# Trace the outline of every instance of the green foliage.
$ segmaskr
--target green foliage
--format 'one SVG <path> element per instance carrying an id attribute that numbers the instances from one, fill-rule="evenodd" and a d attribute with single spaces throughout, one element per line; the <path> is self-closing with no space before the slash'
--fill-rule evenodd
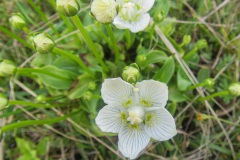
<path id="1" fill-rule="evenodd" d="M 2 98 L 0 108 L 0 138 L 5 143 L 0 148 L 4 155 L 4 159 L 30 160 L 49 159 L 99 159 L 121 159 L 112 150 L 117 150 L 117 141 L 116 134 L 110 133 L 103 133 L 96 124 L 95 118 L 101 108 L 105 105 L 101 96 L 101 85 L 106 78 L 112 78 L 121 77 L 125 67 L 137 63 L 139 74 L 131 81 L 151 79 L 167 83 L 169 91 L 168 102 L 166 108 L 175 118 L 178 134 L 171 140 L 163 142 L 157 142 L 153 140 L 138 159 L 150 160 L 155 159 L 216 159 L 227 160 L 240 158 L 239 133 L 239 117 L 240 113 L 238 91 L 236 86 L 230 86 L 239 82 L 240 43 L 239 38 L 239 5 L 238 1 L 205 0 L 191 1 L 156 0 L 152 8 L 149 12 L 153 22 L 142 32 L 132 33 L 128 30 L 121 30 L 110 24 L 101 24 L 89 15 L 89 1 L 83 0 L 77 8 L 72 10 L 76 16 L 70 18 L 56 12 L 56 0 L 42 1 L 25 0 L 21 1 L 0 1 L 0 7 L 1 24 L 0 29 L 0 61 L 13 61 L 14 66 L 4 65 L 0 79 L 0 94 Z M 55 43 L 51 42 L 46 54 L 34 53 L 36 52 L 31 43 L 32 35 L 37 32 L 49 34 Z M 22 30 L 15 30 L 8 20 L 13 13 L 21 13 L 26 23 Z M 170 43 L 168 45 L 156 31 L 155 27 L 159 28 Z M 57 10 L 68 15 L 66 8 L 63 7 Z M 201 112 L 211 118 L 203 119 Z M 44 49 L 45 44 L 41 43 L 39 51 Z M 170 44 L 174 49 L 169 49 Z M 196 80 L 200 83 L 193 84 Z M 232 94 L 229 94 L 229 86 Z M 200 94 L 204 93 L 205 98 Z"/>

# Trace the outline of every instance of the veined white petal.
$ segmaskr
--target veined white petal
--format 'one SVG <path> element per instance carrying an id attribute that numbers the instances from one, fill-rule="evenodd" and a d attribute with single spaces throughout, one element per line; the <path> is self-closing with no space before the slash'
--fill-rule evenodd
<path id="1" fill-rule="evenodd" d="M 125 103 L 130 99 L 131 99 L 132 94 L 134 87 L 130 84 L 124 81 L 120 78 L 114 78 L 110 79 L 107 79 L 103 82 L 102 86 L 101 93 L 103 99 L 106 104 L 112 104 L 116 103 L 120 104 Z"/>
<path id="2" fill-rule="evenodd" d="M 145 80 L 141 82 L 138 82 L 136 85 L 137 88 L 139 88 L 139 92 L 140 104 L 144 105 L 147 107 L 163 107 L 166 105 L 168 98 L 168 88 L 166 84 L 164 83 L 153 80 Z"/>
<path id="3" fill-rule="evenodd" d="M 129 30 L 134 33 L 141 31 L 143 31 L 148 25 L 150 21 L 150 15 L 147 13 L 142 14 L 140 17 L 139 17 L 137 21 L 131 21 L 129 26 Z"/>
<path id="4" fill-rule="evenodd" d="M 146 133 L 143 126 L 139 126 L 138 128 L 134 128 L 129 126 L 124 126 L 119 133 L 118 138 L 119 136 L 119 140 L 118 145 L 120 151 L 124 156 L 129 158 L 131 159 L 135 159 L 138 155 L 148 144 L 150 140 L 150 138 Z"/>
<path id="5" fill-rule="evenodd" d="M 119 14 L 114 18 L 113 24 L 119 29 L 125 29 L 129 28 L 129 24 L 128 21 L 124 21 Z"/>
<path id="6" fill-rule="evenodd" d="M 120 106 L 119 105 L 115 105 L 111 104 L 112 105 L 107 105 L 102 108 L 99 112 L 95 120 L 95 121 L 98 126 L 103 132 L 107 132 L 118 133 L 121 129 L 124 124 L 124 121 L 122 117 L 121 112 L 122 111 Z"/>
<path id="7" fill-rule="evenodd" d="M 153 7 L 155 0 L 133 0 L 131 1 L 137 4 L 146 12 L 147 12 Z"/>
<path id="8" fill-rule="evenodd" d="M 160 108 L 155 110 L 148 109 L 152 110 L 146 113 L 146 117 L 147 117 L 145 125 L 145 129 L 148 135 L 156 140 L 163 141 L 167 140 L 171 138 L 177 134 L 176 127 L 174 119 L 170 113 L 164 108 Z"/>

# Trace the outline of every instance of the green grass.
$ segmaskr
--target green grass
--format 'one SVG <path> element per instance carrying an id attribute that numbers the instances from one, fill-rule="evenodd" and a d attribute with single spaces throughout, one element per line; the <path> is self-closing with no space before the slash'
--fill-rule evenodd
<path id="1" fill-rule="evenodd" d="M 0 111 L 0 127 L 3 135 L 0 147 L 0 159 L 10 160 L 15 159 L 67 159 L 71 160 L 78 159 L 90 160 L 95 159 L 124 159 L 117 149 L 117 135 L 102 133 L 95 123 L 95 118 L 99 110 L 105 105 L 100 95 L 101 83 L 107 78 L 120 77 L 124 67 L 136 62 L 140 68 L 141 75 L 139 80 L 152 79 L 167 83 L 169 90 L 169 99 L 166 107 L 175 119 L 178 134 L 170 140 L 164 142 L 152 141 L 138 159 L 142 160 L 163 159 L 195 160 L 210 159 L 228 160 L 233 159 L 240 159 L 240 118 L 240 99 L 229 94 L 227 90 L 231 83 L 239 82 L 240 40 L 239 32 L 240 28 L 240 3 L 236 0 L 200 0 L 196 1 L 170 0 L 156 0 L 155 4 L 150 13 L 154 22 L 144 31 L 135 34 L 125 30 L 120 30 L 111 24 L 106 26 L 95 21 L 89 14 L 89 1 L 82 1 L 79 16 L 70 19 L 57 14 L 53 6 L 55 1 L 16 0 L 0 2 L 0 59 L 8 59 L 14 62 L 19 68 L 19 74 L 9 77 L 0 77 L 0 93 L 8 98 L 10 105 L 6 108 Z M 20 30 L 14 30 L 10 25 L 8 20 L 12 13 L 21 12 L 27 21 L 28 28 L 32 33 L 39 32 L 47 32 L 55 41 L 56 47 L 52 53 L 46 54 L 38 54 L 32 47 L 28 34 Z M 209 86 L 203 81 L 209 78 L 214 79 L 214 86 Z"/>

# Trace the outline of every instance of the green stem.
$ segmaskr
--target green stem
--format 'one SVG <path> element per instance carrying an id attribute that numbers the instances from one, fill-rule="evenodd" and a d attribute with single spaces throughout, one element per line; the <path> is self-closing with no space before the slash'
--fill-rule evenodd
<path id="1" fill-rule="evenodd" d="M 105 24 L 108 34 L 109 35 L 113 45 L 113 48 L 115 52 L 115 63 L 117 64 L 119 62 L 119 58 L 120 56 L 118 48 L 115 37 L 114 36 L 112 29 L 110 24 L 106 25 Z"/>
<path id="2" fill-rule="evenodd" d="M 73 17 L 71 17 L 71 19 L 75 26 L 79 29 L 85 40 L 89 48 L 90 49 L 91 49 L 94 55 L 98 61 L 99 63 L 102 67 L 105 72 L 109 72 L 107 71 L 109 70 L 103 61 L 98 51 L 97 51 L 95 46 L 93 42 L 85 29 L 81 21 L 77 15 Z"/>
<path id="3" fill-rule="evenodd" d="M 204 85 L 203 83 L 197 83 L 197 84 L 189 87 L 188 90 L 191 90 L 201 86 L 205 86 Z"/>
<path id="4" fill-rule="evenodd" d="M 34 48 L 23 39 L 18 36 L 7 29 L 2 26 L 0 26 L 0 30 L 4 32 L 4 33 L 17 40 L 23 44 L 27 47 L 31 49 L 32 49 Z"/>
<path id="5" fill-rule="evenodd" d="M 47 71 L 45 70 L 30 68 L 18 68 L 17 70 L 17 74 L 22 75 L 24 75 L 32 73 L 39 73 L 47 75 L 55 78 L 62 79 L 69 79 L 63 76 L 65 75 L 63 75 L 61 76 L 52 72 Z"/>
<path id="6" fill-rule="evenodd" d="M 77 63 L 87 72 L 92 76 L 94 75 L 92 71 L 87 67 L 89 66 L 85 66 L 87 65 L 82 61 L 83 60 L 74 55 L 68 52 L 61 49 L 55 47 L 52 52 L 56 54 L 58 54 L 71 60 L 76 62 Z"/>
<path id="7" fill-rule="evenodd" d="M 22 121 L 7 125 L 2 127 L 1 130 L 4 133 L 9 131 L 15 129 L 19 128 L 24 127 L 35 125 L 40 125 L 51 124 L 56 123 L 63 120 L 76 114 L 81 110 L 77 110 L 79 111 L 73 112 L 64 116 L 59 117 L 55 118 L 51 118 L 43 120 L 30 120 Z"/>
<path id="8" fill-rule="evenodd" d="M 40 104 L 31 102 L 23 101 L 10 101 L 9 100 L 8 105 L 19 105 L 28 106 L 40 108 L 50 108 L 55 106 L 53 106 L 44 104 Z"/>
<path id="9" fill-rule="evenodd" d="M 200 98 L 200 100 L 209 100 L 215 97 L 217 97 L 227 95 L 229 94 L 229 91 L 220 91 L 222 92 L 217 92 L 211 95 L 207 96 L 204 98 Z"/>

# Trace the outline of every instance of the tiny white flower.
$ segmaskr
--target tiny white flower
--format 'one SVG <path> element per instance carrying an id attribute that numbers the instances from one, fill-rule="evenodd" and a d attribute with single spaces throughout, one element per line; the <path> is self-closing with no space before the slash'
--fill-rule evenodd
<path id="1" fill-rule="evenodd" d="M 173 137 L 176 133 L 176 126 L 173 118 L 171 114 L 164 108 L 167 102 L 168 98 L 168 89 L 165 83 L 160 82 L 153 80 L 145 80 L 141 82 L 137 82 L 135 86 L 131 85 L 131 84 L 124 81 L 120 78 L 114 78 L 112 79 L 106 79 L 102 85 L 101 93 L 104 101 L 107 105 L 102 108 L 95 119 L 96 123 L 102 131 L 107 132 L 118 133 L 119 140 L 118 147 L 121 153 L 126 157 L 131 159 L 135 159 L 138 155 L 148 144 L 151 138 L 161 141 L 167 140 Z"/>
<path id="2" fill-rule="evenodd" d="M 143 30 L 147 27 L 150 21 L 150 16 L 147 12 L 151 9 L 153 5 L 155 0 L 116 0 L 116 1 L 119 6 L 119 12 L 117 16 L 115 18 L 113 22 L 113 23 L 117 28 L 122 29 L 129 29 L 130 31 L 135 33 Z"/>

